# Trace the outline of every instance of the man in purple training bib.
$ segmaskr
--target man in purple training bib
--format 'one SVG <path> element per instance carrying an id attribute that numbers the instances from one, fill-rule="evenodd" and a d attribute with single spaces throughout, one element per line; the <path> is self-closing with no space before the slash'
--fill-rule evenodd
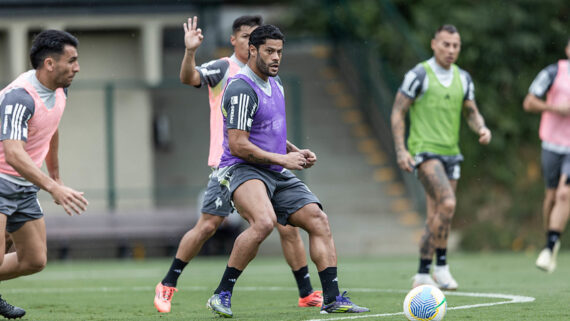
<path id="1" fill-rule="evenodd" d="M 231 300 L 234 285 L 241 273 L 255 256 L 260 245 L 273 229 L 275 222 L 285 225 L 289 224 L 303 228 L 309 235 L 311 257 L 317 267 L 323 290 L 324 301 L 320 313 L 357 313 L 370 311 L 351 302 L 344 292 L 341 296 L 338 285 L 336 251 L 327 216 L 322 210 L 318 198 L 289 170 L 302 170 L 311 167 L 316 161 L 316 155 L 308 149 L 300 149 L 287 141 L 285 105 L 283 87 L 277 75 L 282 56 L 284 36 L 277 27 L 270 25 L 257 27 L 251 34 L 249 41 L 249 58 L 246 66 L 234 77 L 229 80 L 222 101 L 222 111 L 224 118 L 224 149 L 219 167 L 218 180 L 225 187 L 240 215 L 249 222 L 250 226 L 240 234 L 236 240 L 225 271 L 219 285 L 206 305 L 215 313 L 224 317 L 232 317 Z"/>

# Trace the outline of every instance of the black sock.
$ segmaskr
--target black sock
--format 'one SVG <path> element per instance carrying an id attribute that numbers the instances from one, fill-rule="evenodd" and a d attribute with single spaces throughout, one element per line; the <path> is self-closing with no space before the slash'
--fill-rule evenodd
<path id="1" fill-rule="evenodd" d="M 167 274 L 162 281 L 162 284 L 166 286 L 172 287 L 176 287 L 178 279 L 183 270 L 188 263 L 181 260 L 177 258 L 176 257 L 173 261 L 171 266 Z"/>
<path id="2" fill-rule="evenodd" d="M 218 287 L 215 291 L 214 294 L 218 294 L 222 292 L 222 291 L 226 291 L 233 292 L 233 288 L 242 271 L 239 270 L 235 268 L 226 266 L 226 268 L 222 278 Z"/>
<path id="3" fill-rule="evenodd" d="M 320 280 L 322 285 L 323 291 L 323 298 L 324 300 L 323 304 L 328 304 L 334 301 L 339 294 L 338 282 L 337 273 L 337 267 L 327 267 L 322 272 L 318 272 Z"/>
<path id="4" fill-rule="evenodd" d="M 556 242 L 559 240 L 561 233 L 556 231 L 550 230 L 549 230 L 547 234 L 547 242 L 546 247 L 550 249 L 552 251 L 554 247 Z"/>
<path id="5" fill-rule="evenodd" d="M 310 281 L 310 277 L 308 267 L 309 266 L 305 266 L 296 271 L 292 271 L 294 275 L 299 291 L 299 296 L 302 298 L 307 296 L 313 292 L 313 289 Z"/>
<path id="6" fill-rule="evenodd" d="M 446 248 L 436 248 L 435 253 L 436 251 L 436 265 L 439 266 L 443 266 L 447 264 L 446 261 Z"/>
<path id="7" fill-rule="evenodd" d="M 430 259 L 420 259 L 420 263 L 418 271 L 418 273 L 423 274 L 429 274 L 432 262 L 432 260 Z"/>

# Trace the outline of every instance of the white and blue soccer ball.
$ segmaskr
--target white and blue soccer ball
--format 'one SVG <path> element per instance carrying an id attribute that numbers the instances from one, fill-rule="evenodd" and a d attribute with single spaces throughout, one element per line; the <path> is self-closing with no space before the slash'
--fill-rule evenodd
<path id="1" fill-rule="evenodd" d="M 443 320 L 446 313 L 447 305 L 446 299 L 443 293 L 436 287 L 429 285 L 421 285 L 411 290 L 407 295 L 404 301 L 403 308 L 405 316 L 411 321 L 424 320 L 436 321 Z"/>

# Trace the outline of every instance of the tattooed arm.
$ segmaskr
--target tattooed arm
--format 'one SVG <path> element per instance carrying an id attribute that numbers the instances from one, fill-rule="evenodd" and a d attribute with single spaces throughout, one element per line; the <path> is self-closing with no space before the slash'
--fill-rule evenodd
<path id="1" fill-rule="evenodd" d="M 404 140 L 405 140 L 405 116 L 414 100 L 407 97 L 400 92 L 398 92 L 395 99 L 392 110 L 391 117 L 392 132 L 394 141 L 395 148 L 397 155 L 397 161 L 400 168 L 405 171 L 412 172 L 414 164 L 413 159 L 406 148 Z"/>
<path id="2" fill-rule="evenodd" d="M 307 161 L 301 152 L 290 152 L 285 155 L 266 151 L 260 148 L 249 140 L 249 132 L 237 129 L 228 129 L 228 143 L 231 154 L 240 158 L 249 163 L 260 164 L 270 164 L 279 165 L 291 170 L 300 170 L 307 165 Z"/>
<path id="3" fill-rule="evenodd" d="M 479 135 L 479 143 L 486 145 L 491 141 L 491 132 L 485 125 L 484 120 L 482 116 L 479 112 L 474 100 L 465 100 L 463 106 L 463 113 L 469 126 L 473 131 Z"/>
<path id="4" fill-rule="evenodd" d="M 316 162 L 317 158 L 315 153 L 308 149 L 300 149 L 289 141 L 287 139 L 287 147 L 286 149 L 288 153 L 293 152 L 298 152 L 302 154 L 305 158 L 306 162 L 303 166 L 305 168 L 309 168 L 313 166 Z"/>

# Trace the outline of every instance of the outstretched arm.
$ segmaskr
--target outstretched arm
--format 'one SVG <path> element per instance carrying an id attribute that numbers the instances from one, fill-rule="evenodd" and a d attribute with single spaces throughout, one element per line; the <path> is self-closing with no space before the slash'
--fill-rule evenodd
<path id="1" fill-rule="evenodd" d="M 413 101 L 400 92 L 399 91 L 396 95 L 392 110 L 391 117 L 392 132 L 397 156 L 397 161 L 400 168 L 411 173 L 415 164 L 405 145 L 405 117 Z"/>
<path id="2" fill-rule="evenodd" d="M 202 30 L 196 26 L 198 19 L 195 15 L 194 18 L 189 18 L 187 23 L 183 25 L 185 34 L 184 38 L 185 46 L 186 47 L 184 57 L 182 61 L 180 72 L 180 79 L 182 83 L 194 86 L 200 86 L 200 77 L 199 73 L 196 69 L 195 55 L 196 51 L 201 44 L 203 39 Z"/>
<path id="3" fill-rule="evenodd" d="M 479 112 L 476 104 L 474 100 L 465 100 L 463 106 L 463 114 L 466 119 L 469 126 L 473 131 L 479 135 L 479 143 L 484 145 L 488 144 L 491 140 L 491 132 L 485 125 L 484 120 L 482 116 Z"/>

